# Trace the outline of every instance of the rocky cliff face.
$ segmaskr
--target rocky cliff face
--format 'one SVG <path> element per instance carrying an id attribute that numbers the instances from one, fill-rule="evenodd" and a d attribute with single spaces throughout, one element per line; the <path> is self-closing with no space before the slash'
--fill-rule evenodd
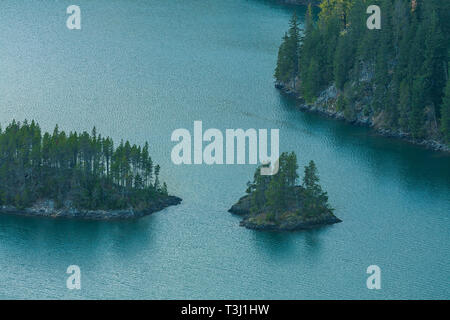
<path id="1" fill-rule="evenodd" d="M 13 206 L 0 206 L 0 213 L 36 217 L 63 218 L 79 219 L 88 220 L 117 220 L 134 219 L 149 215 L 170 206 L 180 204 L 183 199 L 173 196 L 165 197 L 167 198 L 155 200 L 151 206 L 142 210 L 136 210 L 132 208 L 117 210 L 84 210 L 75 208 L 71 205 L 70 201 L 66 201 L 63 207 L 57 209 L 54 200 L 43 200 L 39 201 L 29 208 L 19 209 Z"/>
<path id="2" fill-rule="evenodd" d="M 304 101 L 299 93 L 299 86 L 300 82 L 297 78 L 295 89 L 292 81 L 288 83 L 276 82 L 274 86 L 287 94 L 296 97 L 299 102 L 298 107 L 304 111 L 315 112 L 336 119 L 344 121 L 357 125 L 367 126 L 373 128 L 378 134 L 389 137 L 399 138 L 414 144 L 422 146 L 437 151 L 450 152 L 450 147 L 442 142 L 434 139 L 428 139 L 416 140 L 408 133 L 400 131 L 396 131 L 383 127 L 382 114 L 367 114 L 365 106 L 370 105 L 372 96 L 361 96 L 355 104 L 354 107 L 355 112 L 351 114 L 346 114 L 345 111 L 341 110 L 338 105 L 339 93 L 335 85 L 331 85 L 320 93 L 318 97 L 314 102 L 309 104 Z M 370 80 L 370 75 L 366 75 L 369 79 L 361 78 L 360 81 L 366 81 Z"/>

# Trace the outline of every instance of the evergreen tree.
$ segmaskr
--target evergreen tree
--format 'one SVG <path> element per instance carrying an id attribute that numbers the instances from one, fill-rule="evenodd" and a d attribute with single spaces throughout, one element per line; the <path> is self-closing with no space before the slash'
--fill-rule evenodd
<path id="1" fill-rule="evenodd" d="M 290 63 L 290 60 L 288 56 L 288 50 L 287 50 L 289 39 L 287 33 L 283 36 L 283 41 L 279 48 L 278 55 L 277 65 L 275 71 L 275 75 L 274 75 L 277 81 L 285 82 L 289 82 L 291 74 L 293 74 L 293 67 Z"/>
<path id="2" fill-rule="evenodd" d="M 75 206 L 85 209 L 118 209 L 133 206 L 144 208 L 157 198 L 167 196 L 167 185 L 159 181 L 160 166 L 155 166 L 155 180 L 152 184 L 153 163 L 148 153 L 148 143 L 143 148 L 130 144 L 127 140 L 114 149 L 112 138 L 102 138 L 94 128 L 91 134 L 71 132 L 67 134 L 56 126 L 52 134 L 46 133 L 42 134 L 39 125 L 33 121 L 20 123 L 14 120 L 4 130 L 0 130 L 0 204 L 12 205 L 23 209 L 42 199 L 52 199 L 61 207 L 67 199 L 72 201 Z"/>
<path id="3" fill-rule="evenodd" d="M 329 207 L 327 194 L 322 189 L 320 185 L 316 167 L 313 161 L 305 168 L 305 173 L 302 186 L 297 185 L 298 175 L 297 171 L 298 169 L 297 158 L 294 152 L 289 153 L 283 152 L 279 158 L 279 169 L 276 175 L 270 176 L 260 176 L 260 166 L 255 172 L 253 182 L 249 183 L 246 191 L 250 198 L 252 207 L 251 211 L 253 215 L 257 215 L 263 212 L 268 212 L 271 221 L 275 222 L 280 219 L 281 215 L 293 207 L 298 208 L 300 202 L 303 210 L 297 214 L 315 215 L 333 210 Z"/>
<path id="4" fill-rule="evenodd" d="M 275 78 L 279 81 L 285 82 L 294 81 L 294 89 L 295 87 L 295 79 L 298 73 L 299 46 L 300 42 L 300 32 L 298 20 L 296 13 L 294 12 L 290 22 L 290 27 L 288 33 L 287 32 L 283 38 L 283 41 L 279 49 L 277 65 L 275 72 Z"/>
<path id="5" fill-rule="evenodd" d="M 369 3 L 364 0 L 323 0 L 320 6 L 321 10 L 316 23 L 310 5 L 306 13 L 304 36 L 300 39 L 298 64 L 294 65 L 287 57 L 291 32 L 287 33 L 281 47 L 276 73 L 276 80 L 287 83 L 298 77 L 301 85 L 297 88 L 307 103 L 312 103 L 327 87 L 334 86 L 339 90 L 339 100 L 334 101 L 334 106 L 342 111 L 348 120 L 354 120 L 357 115 L 362 112 L 377 126 L 407 134 L 416 139 L 438 139 L 441 132 L 446 131 L 444 93 L 446 83 L 450 77 L 449 65 L 450 61 L 450 40 L 444 36 L 450 32 L 450 5 L 449 1 L 429 0 L 375 0 L 369 4 L 381 6 L 382 20 L 382 30 L 369 30 L 366 26 L 367 15 L 365 11 Z"/>
<path id="6" fill-rule="evenodd" d="M 331 210 L 328 204 L 328 198 L 327 193 L 323 191 L 319 183 L 319 179 L 316 166 L 314 161 L 310 161 L 309 165 L 305 167 L 304 174 L 303 183 L 304 191 L 303 196 L 304 206 L 304 210 L 306 215 L 311 215 L 315 214 L 320 213 L 327 210 Z"/>

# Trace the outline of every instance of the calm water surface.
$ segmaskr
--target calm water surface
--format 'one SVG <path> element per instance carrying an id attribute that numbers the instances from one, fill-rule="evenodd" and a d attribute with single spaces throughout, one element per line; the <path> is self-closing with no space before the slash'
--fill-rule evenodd
<path id="1" fill-rule="evenodd" d="M 181 204 L 135 222 L 80 222 L 0 216 L 0 298 L 273 298 L 281 299 L 340 298 L 450 298 L 450 157 L 400 142 L 374 136 L 370 131 L 297 111 L 295 104 L 274 89 L 272 76 L 278 47 L 293 9 L 276 5 L 269 1 L 219 0 L 117 0 L 77 1 L 82 10 L 82 31 L 70 31 L 65 27 L 66 9 L 72 1 L 50 1 L 2 0 L 0 7 L 0 122 L 3 126 L 13 119 L 36 119 L 46 131 L 56 124 L 67 130 L 90 130 L 95 125 L 102 134 L 139 143 L 149 140 L 154 158 L 162 165 L 162 174 L 172 192 L 185 200 Z M 311 158 L 317 162 L 324 187 L 329 191 L 330 199 L 343 223 L 313 231 L 285 234 L 256 232 L 239 227 L 239 219 L 226 211 L 244 193 L 245 183 L 253 176 L 254 166 L 174 166 L 170 160 L 172 130 L 179 128 L 193 129 L 193 120 L 202 120 L 205 128 L 280 128 L 281 151 L 295 150 L 303 167 Z M 72 264 L 80 265 L 82 272 L 82 291 L 70 291 L 65 288 L 66 268 Z M 366 290 L 366 268 L 374 263 L 382 268 L 382 291 Z"/>

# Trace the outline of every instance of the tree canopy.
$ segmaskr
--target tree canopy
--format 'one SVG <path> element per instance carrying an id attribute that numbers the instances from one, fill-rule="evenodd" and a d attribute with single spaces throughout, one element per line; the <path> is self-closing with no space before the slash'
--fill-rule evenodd
<path id="1" fill-rule="evenodd" d="M 70 200 L 73 206 L 84 209 L 119 209 L 132 207 L 138 209 L 146 208 L 154 199 L 167 196 L 167 186 L 159 180 L 160 166 L 154 164 L 150 156 L 148 142 L 143 147 L 132 144 L 128 141 L 122 141 L 116 148 L 112 139 L 108 137 L 103 137 L 93 129 L 91 134 L 86 132 L 78 133 L 61 131 L 57 125 L 52 133 L 42 133 L 38 123 L 25 121 L 23 123 L 12 121 L 3 131 L 0 127 L 0 205 L 11 205 L 21 208 L 29 207 L 40 199 L 53 199 L 60 207 Z"/>
<path id="2" fill-rule="evenodd" d="M 355 116 L 361 113 L 374 121 L 376 126 L 411 135 L 414 139 L 434 139 L 450 143 L 450 133 L 448 105 L 449 97 L 448 83 L 450 76 L 449 64 L 450 58 L 450 38 L 446 35 L 450 34 L 450 1 L 428 0 L 323 0 L 320 6 L 321 10 L 317 19 L 314 16 L 311 7 L 307 10 L 303 37 L 295 38 L 286 35 L 280 47 L 275 77 L 277 81 L 288 83 L 298 78 L 300 83 L 299 88 L 301 94 L 308 104 L 314 102 L 322 91 L 332 85 L 337 88 L 339 97 L 337 105 L 348 120 L 354 120 Z M 369 5 L 377 5 L 381 8 L 382 18 L 381 30 L 369 30 L 365 24 L 368 17 L 366 10 Z M 288 47 L 298 47 L 298 51 L 287 50 Z M 292 67 L 292 60 L 298 57 L 297 63 Z M 298 44 L 291 43 L 298 38 Z"/>

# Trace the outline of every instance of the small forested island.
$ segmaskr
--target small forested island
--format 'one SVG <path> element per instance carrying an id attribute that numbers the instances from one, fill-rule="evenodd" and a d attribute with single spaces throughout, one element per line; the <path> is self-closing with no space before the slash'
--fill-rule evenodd
<path id="1" fill-rule="evenodd" d="M 160 166 L 154 164 L 150 156 L 148 142 L 142 147 L 121 141 L 116 148 L 112 139 L 108 137 L 104 138 L 93 129 L 91 134 L 84 132 L 80 134 L 74 131 L 67 134 L 56 126 L 52 134 L 42 133 L 39 125 L 33 121 L 20 123 L 13 120 L 3 131 L 0 127 L 0 213 L 33 216 L 74 218 L 96 220 L 123 219 L 138 218 L 180 203 L 182 199 L 168 194 L 166 183 L 161 183 L 159 179 Z"/>
<path id="2" fill-rule="evenodd" d="M 323 0 L 320 4 L 320 12 L 316 18 L 310 5 L 306 13 L 305 24 L 302 30 L 295 14 L 280 46 L 275 74 L 275 86 L 299 98 L 299 109 L 316 112 L 352 123 L 371 127 L 381 134 L 401 138 L 436 150 L 450 151 L 450 37 L 450 1 L 430 0 Z M 366 13 L 369 5 L 379 5 L 381 12 L 381 29 L 369 29 L 366 22 L 370 15 Z"/>
<path id="3" fill-rule="evenodd" d="M 253 182 L 248 182 L 247 195 L 243 196 L 228 212 L 244 217 L 240 225 L 250 229 L 270 231 L 290 231 L 308 229 L 341 222 L 333 213 L 334 209 L 329 205 L 327 193 L 320 187 L 317 169 L 313 160 L 305 167 L 302 185 L 297 185 L 298 176 L 297 172 L 298 168 L 296 153 L 282 153 L 279 159 L 279 169 L 276 175 L 260 175 L 261 166 L 256 170 Z"/>

